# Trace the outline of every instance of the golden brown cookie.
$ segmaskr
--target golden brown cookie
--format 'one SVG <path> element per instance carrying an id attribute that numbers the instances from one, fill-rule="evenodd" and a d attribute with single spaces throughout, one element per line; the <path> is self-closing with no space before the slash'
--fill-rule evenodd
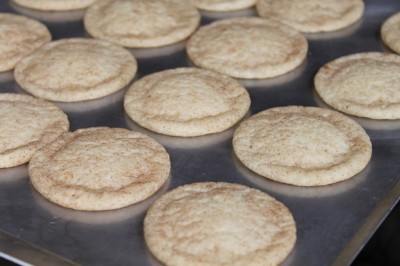
<path id="1" fill-rule="evenodd" d="M 377 52 L 370 52 L 368 53 L 361 53 L 344 56 L 329 62 L 320 69 L 314 79 L 316 91 L 327 104 L 340 111 L 348 114 L 375 119 L 400 119 L 400 56 L 393 54 L 389 54 Z"/>
<path id="2" fill-rule="evenodd" d="M 281 203 L 261 191 L 237 184 L 206 182 L 208 183 L 196 183 L 179 187 L 160 197 L 150 208 L 144 220 L 144 236 L 151 253 L 166 265 L 277 265 L 283 261 L 293 248 L 296 240 L 296 224 L 289 210 Z"/>
<path id="3" fill-rule="evenodd" d="M 199 24 L 200 20 L 200 14 L 190 1 L 174 0 L 102 0 L 91 6 L 87 11 L 84 18 L 84 24 L 86 29 L 93 37 L 110 41 L 126 47 L 157 47 L 178 42 L 185 39 L 195 31 Z"/>
<path id="4" fill-rule="evenodd" d="M 330 184 L 350 178 L 365 168 L 371 158 L 372 148 L 371 142 L 368 136 L 361 126 L 349 118 L 335 111 L 314 107 L 287 106 L 268 109 L 257 114 L 242 122 L 235 132 L 233 139 L 233 147 L 236 155 L 245 166 L 260 175 L 279 182 L 301 186 L 318 186 Z"/>
<path id="5" fill-rule="evenodd" d="M 202 27 L 190 38 L 187 44 L 187 53 L 194 64 L 200 67 L 216 71 L 236 78 L 257 79 L 274 77 L 289 72 L 301 64 L 304 60 L 307 54 L 308 46 L 306 39 L 297 31 L 289 27 L 279 23 L 258 18 L 234 18 L 217 21 Z"/>
<path id="6" fill-rule="evenodd" d="M 29 164 L 29 172 L 31 183 L 39 193 L 49 200 L 62 206 L 78 210 L 94 211 L 116 209 L 121 208 L 139 202 L 153 195 L 167 180 L 170 170 L 170 163 L 169 156 L 163 147 L 154 140 L 140 133 L 120 128 L 110 128 L 101 127 L 95 128 L 80 129 L 72 133 L 65 133 L 52 143 L 48 145 L 35 154 Z"/>
<path id="7" fill-rule="evenodd" d="M 39 22 L 29 18 L 22 16 L 12 14 L 0 13 L 0 72 L 12 70 L 19 61 L 46 43 L 51 41 L 51 36 L 46 26 Z"/>
<path id="8" fill-rule="evenodd" d="M 257 3 L 257 11 L 260 16 L 264 18 L 277 20 L 290 26 L 302 32 L 326 32 L 338 30 L 346 27 L 356 22 L 362 17 L 364 10 L 364 2 L 361 0 L 259 0 Z"/>
<path id="9" fill-rule="evenodd" d="M 148 129 L 162 134 L 187 137 L 204 135 L 223 131 L 233 126 L 246 114 L 250 105 L 250 98 L 248 92 L 239 82 L 225 75 L 205 70 L 194 68 L 180 68 L 167 70 L 149 75 L 135 82 L 125 95 L 124 106 L 127 113 L 135 122 Z"/>
<path id="10" fill-rule="evenodd" d="M 71 102 L 81 101 L 99 98 L 113 93 L 123 88 L 132 80 L 136 73 L 137 68 L 137 64 L 135 59 L 129 51 L 121 47 L 105 41 L 91 39 L 77 38 L 72 39 L 63 39 L 49 43 L 38 50 L 34 53 L 20 61 L 16 67 L 14 74 L 16 81 L 21 88 L 35 96 L 54 101 Z"/>
<path id="11" fill-rule="evenodd" d="M 60 109 L 51 103 L 31 96 L 11 93 L 0 93 L 0 168 L 12 167 L 23 164 L 29 161 L 34 153 L 49 143 L 55 140 L 58 136 L 67 131 L 69 127 L 69 123 L 67 115 Z"/>

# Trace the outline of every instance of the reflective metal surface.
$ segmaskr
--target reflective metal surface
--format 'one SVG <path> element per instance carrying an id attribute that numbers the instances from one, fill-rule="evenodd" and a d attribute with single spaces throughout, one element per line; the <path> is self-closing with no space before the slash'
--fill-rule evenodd
<path id="1" fill-rule="evenodd" d="M 141 128 L 130 120 L 124 112 L 122 102 L 124 91 L 104 98 L 82 103 L 55 103 L 67 112 L 71 123 L 71 130 L 95 126 L 124 127 L 144 132 L 157 140 L 165 146 L 171 157 L 172 169 L 168 183 L 155 195 L 144 202 L 114 211 L 91 213 L 66 209 L 51 203 L 35 192 L 28 179 L 26 165 L 9 169 L 0 169 L 0 229 L 10 234 L 79 264 L 88 265 L 156 265 L 160 264 L 149 253 L 143 239 L 143 219 L 149 205 L 166 191 L 183 184 L 205 181 L 220 181 L 233 182 L 264 190 L 284 203 L 291 209 L 297 223 L 298 239 L 294 249 L 283 265 L 341 265 L 350 263 L 399 198 L 400 192 L 400 121 L 375 121 L 367 119 L 357 119 L 370 135 L 373 145 L 373 157 L 366 169 L 352 179 L 337 184 L 315 188 L 303 188 L 277 183 L 258 176 L 245 168 L 233 154 L 231 140 L 233 129 L 214 135 L 186 139 L 159 135 Z M 366 10 L 362 21 L 344 30 L 333 33 L 307 35 L 309 46 L 308 58 L 304 64 L 289 74 L 269 80 L 241 80 L 248 89 L 252 100 L 250 115 L 271 107 L 291 105 L 324 106 L 323 102 L 314 94 L 313 77 L 322 65 L 340 56 L 358 52 L 388 50 L 379 40 L 379 29 L 383 20 L 400 9 L 400 0 L 366 0 Z M 19 12 L 36 18 L 47 24 L 55 39 L 70 37 L 87 37 L 81 19 L 82 13 L 77 12 L 57 14 L 53 13 L 33 12 L 14 7 L 7 1 L 0 1 L 0 12 Z M 175 67 L 191 65 L 184 51 L 184 42 L 158 49 L 132 49 L 139 62 L 138 78 L 153 72 Z M 14 82 L 12 73 L 0 74 L 0 92 L 15 92 L 24 93 Z M 24 256 L 15 251 L 11 254 L 0 242 L 0 252 L 23 260 Z M 204 13 L 203 24 L 221 18 L 215 14 Z M 235 15 L 253 15 L 255 10 L 249 10 Z M 45 258 L 40 264 L 44 266 Z"/>
<path id="2" fill-rule="evenodd" d="M 0 255 L 5 258 L 15 263 L 22 265 L 47 265 L 70 266 L 79 265 L 74 263 L 54 254 L 53 254 L 30 243 L 8 234 L 4 232 L 0 231 Z"/>

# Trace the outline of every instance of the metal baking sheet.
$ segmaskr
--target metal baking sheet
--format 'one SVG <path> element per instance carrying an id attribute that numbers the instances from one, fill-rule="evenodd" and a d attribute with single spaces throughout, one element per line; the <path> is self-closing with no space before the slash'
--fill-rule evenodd
<path id="1" fill-rule="evenodd" d="M 233 154 L 231 141 L 233 129 L 214 135 L 186 139 L 159 135 L 141 128 L 130 120 L 124 113 L 122 101 L 125 90 L 104 98 L 82 103 L 56 103 L 68 113 L 72 130 L 95 126 L 122 127 L 141 131 L 153 137 L 165 146 L 171 157 L 172 163 L 171 175 L 166 185 L 156 194 L 143 202 L 118 210 L 92 213 L 72 210 L 60 207 L 46 200 L 35 191 L 29 182 L 26 165 L 0 171 L 0 255 L 17 261 L 41 265 L 51 265 L 51 253 L 57 254 L 55 259 L 64 258 L 72 263 L 87 265 L 160 265 L 147 249 L 143 237 L 143 220 L 148 206 L 165 192 L 183 184 L 205 181 L 222 181 L 238 183 L 263 190 L 287 205 L 293 213 L 298 229 L 296 246 L 283 265 L 341 265 L 350 263 L 398 200 L 400 195 L 400 121 L 376 121 L 365 119 L 357 119 L 370 135 L 373 145 L 373 157 L 366 169 L 352 179 L 337 184 L 315 188 L 303 188 L 277 183 L 258 176 L 241 165 Z M 361 21 L 343 30 L 333 33 L 307 35 L 309 46 L 308 56 L 304 64 L 292 72 L 277 78 L 265 80 L 252 80 L 242 81 L 249 91 L 252 103 L 249 115 L 271 107 L 291 105 L 324 106 L 313 90 L 313 78 L 318 69 L 327 62 L 340 56 L 359 52 L 389 50 L 380 42 L 379 29 L 384 19 L 400 10 L 400 0 L 366 0 L 365 15 Z M 15 12 L 36 18 L 48 25 L 54 39 L 73 37 L 88 37 L 83 28 L 82 18 L 83 12 L 46 13 L 17 8 L 8 1 L 0 1 L 0 12 Z M 185 42 L 157 49 L 137 49 L 132 51 L 138 59 L 139 67 L 138 78 L 153 72 L 175 67 L 191 65 L 184 51 Z M 24 92 L 17 87 L 11 72 L 0 74 L 0 92 Z M 255 15 L 253 9 L 226 15 L 211 13 L 203 13 L 202 24 L 227 16 Z M 23 246 L 22 251 L 10 247 Z"/>

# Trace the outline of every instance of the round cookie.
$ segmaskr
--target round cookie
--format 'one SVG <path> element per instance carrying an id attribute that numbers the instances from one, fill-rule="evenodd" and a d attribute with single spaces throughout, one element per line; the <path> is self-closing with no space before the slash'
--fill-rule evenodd
<path id="1" fill-rule="evenodd" d="M 29 18 L 22 16 L 12 14 L 0 13 L 0 72 L 12 70 L 19 61 L 46 43 L 51 41 L 51 35 L 46 26 L 39 22 Z"/>
<path id="2" fill-rule="evenodd" d="M 279 182 L 300 186 L 318 186 L 330 184 L 350 178 L 365 168 L 371 158 L 372 148 L 371 141 L 361 126 L 349 118 L 335 111 L 313 107 L 288 106 L 269 109 L 261 112 L 244 121 L 235 131 L 233 139 L 233 147 L 236 155 L 245 166 L 260 175 Z"/>
<path id="3" fill-rule="evenodd" d="M 190 38 L 187 44 L 187 53 L 194 64 L 200 67 L 216 71 L 237 78 L 252 79 L 269 78 L 284 74 L 292 70 L 301 64 L 304 60 L 307 53 L 308 45 L 306 40 L 299 32 L 279 23 L 259 18 L 234 18 L 217 21 L 202 27 Z"/>
<path id="4" fill-rule="evenodd" d="M 250 104 L 250 97 L 245 88 L 237 81 L 227 76 L 209 71 L 195 68 L 179 68 L 151 74 L 135 82 L 125 95 L 124 106 L 127 113 L 135 122 L 148 129 L 162 134 L 187 137 L 204 135 L 223 131 L 231 127 L 241 119 L 248 111 Z"/>
<path id="5" fill-rule="evenodd" d="M 110 128 L 100 127 L 94 128 L 81 129 L 71 133 L 64 133 L 59 138 L 36 153 L 31 160 L 29 166 L 29 175 L 32 184 L 39 193 L 49 200 L 62 206 L 78 210 L 97 211 L 121 208 L 139 202 L 153 195 L 167 180 L 170 170 L 170 163 L 169 156 L 163 147 L 154 140 L 140 133 L 120 128 Z"/>
<path id="6" fill-rule="evenodd" d="M 89 100 L 99 98 L 113 93 L 121 89 L 129 83 L 136 74 L 137 66 L 136 60 L 129 51 L 121 47 L 105 41 L 90 39 L 77 38 L 75 39 L 63 39 L 46 44 L 34 53 L 20 61 L 17 65 L 14 72 L 15 79 L 21 88 L 35 96 L 54 101 L 71 102 Z"/>
<path id="7" fill-rule="evenodd" d="M 277 20 L 290 26 L 302 32 L 308 32 L 310 33 L 335 31 L 346 27 L 354 23 L 360 19 L 364 12 L 364 2 L 360 0 L 279 0 L 259 0 L 256 5 L 257 13 L 264 18 Z"/>
<path id="8" fill-rule="evenodd" d="M 60 135 L 68 130 L 69 126 L 68 118 L 63 111 L 51 103 L 31 96 L 11 93 L 0 93 L 0 168 L 14 167 L 28 162 L 36 151 L 55 140 Z"/>
<path id="9" fill-rule="evenodd" d="M 144 236 L 151 253 L 163 263 L 168 265 L 277 265 L 283 261 L 293 248 L 296 241 L 296 224 L 289 210 L 281 203 L 261 191 L 237 184 L 206 182 L 208 183 L 196 183 L 179 187 L 160 197 L 149 209 L 144 220 Z"/>
<path id="10" fill-rule="evenodd" d="M 253 6 L 258 1 L 256 0 L 194 0 L 193 2 L 197 8 L 208 11 L 234 11 L 249 8 Z"/>
<path id="11" fill-rule="evenodd" d="M 381 37 L 384 43 L 390 48 L 397 53 L 400 53 L 400 12 L 398 12 L 390 17 L 382 24 L 381 31 Z"/>
<path id="12" fill-rule="evenodd" d="M 97 1 L 98 0 L 11 0 L 16 4 L 26 8 L 44 11 L 63 11 L 81 9 L 86 8 L 93 4 L 93 3 Z"/>
<path id="13" fill-rule="evenodd" d="M 375 119 L 400 119 L 400 56 L 393 54 L 389 54 L 376 52 L 354 54 L 338 58 L 328 63 L 320 69 L 314 79 L 316 91 L 327 104 L 340 111 L 353 115 Z"/>
<path id="14" fill-rule="evenodd" d="M 200 22 L 200 14 L 190 1 L 172 0 L 155 0 L 151 1 L 145 0 L 103 0 L 91 6 L 87 11 L 84 18 L 84 25 L 89 34 L 96 38 L 103 39 L 113 42 L 126 47 L 157 47 L 178 42 L 185 39 L 195 31 Z"/>

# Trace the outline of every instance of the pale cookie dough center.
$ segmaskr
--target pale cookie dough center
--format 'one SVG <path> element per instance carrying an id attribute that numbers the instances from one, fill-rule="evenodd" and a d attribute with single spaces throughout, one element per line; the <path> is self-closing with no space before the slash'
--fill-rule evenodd
<path id="1" fill-rule="evenodd" d="M 139 37 L 149 37 L 168 34 L 169 32 L 174 31 L 179 27 L 183 27 L 185 23 L 183 14 L 181 12 L 182 6 L 171 3 L 172 5 L 168 7 L 168 1 L 164 4 L 161 2 L 140 1 L 134 2 L 130 1 L 124 2 L 119 1 L 115 3 L 110 3 L 106 12 L 104 12 L 104 17 L 102 20 L 102 26 L 107 34 L 112 35 L 133 35 Z"/>
<path id="2" fill-rule="evenodd" d="M 290 115 L 286 114 L 284 115 L 276 115 L 267 121 L 263 121 L 264 127 L 260 130 L 255 131 L 252 136 L 250 143 L 250 149 L 252 154 L 264 158 L 266 164 L 271 164 L 308 169 L 313 168 L 325 168 L 340 163 L 345 155 L 350 151 L 349 143 L 345 135 L 332 124 L 319 118 L 308 117 L 295 114 Z"/>
<path id="3" fill-rule="evenodd" d="M 206 117 L 216 116 L 230 110 L 229 105 L 229 100 L 221 96 L 215 87 L 219 85 L 203 79 L 191 76 L 187 77 L 181 75 L 177 76 L 171 76 L 154 84 L 143 99 L 143 109 L 145 113 L 154 116 L 162 115 L 168 119 L 174 119 L 180 121 L 187 121 L 193 119 L 198 119 Z"/>
<path id="4" fill-rule="evenodd" d="M 355 102 L 362 105 L 379 105 L 384 106 L 387 104 L 396 103 L 400 103 L 400 68 L 399 64 L 380 62 L 373 60 L 361 60 L 357 61 L 353 61 L 349 64 L 343 66 L 337 70 L 330 80 L 330 85 L 331 89 L 327 91 L 326 100 L 328 101 L 334 97 L 336 101 L 348 101 Z"/>
<path id="5" fill-rule="evenodd" d="M 152 152 L 147 147 L 133 144 L 131 141 L 124 139 L 117 139 L 112 141 L 100 140 L 89 140 L 79 139 L 79 141 L 72 141 L 61 151 L 54 155 L 52 165 L 53 172 L 52 179 L 59 181 L 68 186 L 81 186 L 93 190 L 109 189 L 116 190 L 127 186 L 134 182 L 144 182 L 149 181 L 143 179 L 149 174 L 150 170 L 146 163 L 150 159 L 148 155 Z"/>
<path id="6" fill-rule="evenodd" d="M 20 102 L 1 102 L 0 107 L 0 153 L 40 140 L 41 135 L 44 133 L 44 129 L 53 121 L 50 119 L 46 119 L 47 116 L 43 115 L 43 106 L 36 106 L 32 103 Z M 39 116 L 42 119 L 38 119 Z"/>
<path id="7" fill-rule="evenodd" d="M 118 57 L 113 56 L 113 54 L 105 49 L 98 48 L 87 45 L 71 44 L 67 44 L 64 46 L 56 46 L 42 54 L 42 57 L 29 64 L 27 69 L 25 69 L 24 74 L 27 80 L 43 88 L 49 88 L 60 91 L 67 89 L 72 90 L 75 88 L 91 88 L 111 78 L 116 77 L 121 70 L 121 65 L 118 61 Z"/>
<path id="8" fill-rule="evenodd" d="M 259 211 L 254 210 L 246 198 L 246 193 L 235 191 L 221 191 L 217 190 L 206 192 L 201 192 L 194 194 L 175 200 L 166 206 L 162 221 L 164 225 L 174 224 L 165 231 L 168 238 L 174 238 L 173 248 L 181 252 L 201 259 L 207 261 L 207 258 L 214 262 L 225 262 L 233 257 L 246 255 L 259 249 L 265 248 L 275 235 L 280 230 L 277 225 L 273 223 L 271 216 Z M 203 205 L 208 207 L 206 208 L 199 207 Z M 269 203 L 262 205 L 265 207 Z M 179 216 L 175 215 L 179 212 Z M 240 245 L 236 244 L 240 241 Z"/>

